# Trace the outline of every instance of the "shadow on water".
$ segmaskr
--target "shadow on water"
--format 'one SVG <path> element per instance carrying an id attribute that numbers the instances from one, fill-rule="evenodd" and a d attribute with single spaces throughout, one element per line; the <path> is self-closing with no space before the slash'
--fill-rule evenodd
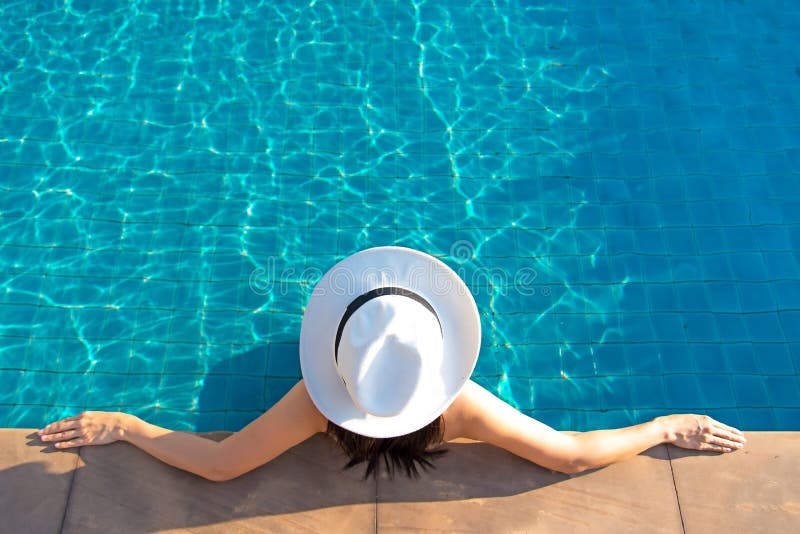
<path id="1" fill-rule="evenodd" d="M 203 383 L 197 401 L 194 429 L 199 432 L 222 430 L 237 431 L 259 416 L 287 393 L 300 378 L 298 344 L 294 343 L 270 343 L 236 355 L 211 367 L 203 379 Z"/>

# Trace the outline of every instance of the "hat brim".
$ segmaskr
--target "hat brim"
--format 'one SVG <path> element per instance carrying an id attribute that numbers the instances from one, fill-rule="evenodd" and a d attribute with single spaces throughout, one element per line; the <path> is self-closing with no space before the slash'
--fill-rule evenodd
<path id="1" fill-rule="evenodd" d="M 390 246 L 363 250 L 344 259 L 331 268 L 315 286 L 306 308 L 302 322 L 299 347 L 302 376 L 311 399 L 325 417 L 340 427 L 364 436 L 380 438 L 399 436 L 418 430 L 433 421 L 449 407 L 471 375 L 477 362 L 480 345 L 480 320 L 475 302 L 467 286 L 456 273 L 441 261 L 427 254 L 409 248 Z M 363 293 L 384 286 L 402 287 L 416 292 L 431 304 L 439 318 L 444 341 L 440 392 L 431 398 L 429 409 L 406 411 L 391 417 L 379 417 L 363 413 L 352 400 L 336 368 L 334 357 L 334 341 L 340 320 L 349 303 Z"/>

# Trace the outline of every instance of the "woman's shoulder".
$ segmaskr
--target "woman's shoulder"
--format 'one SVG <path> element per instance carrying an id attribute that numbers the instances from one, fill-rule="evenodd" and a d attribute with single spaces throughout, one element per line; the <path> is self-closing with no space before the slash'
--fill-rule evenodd
<path id="1" fill-rule="evenodd" d="M 457 397 L 445 411 L 443 414 L 445 426 L 444 440 L 449 441 L 459 438 L 465 437 L 465 425 L 470 413 L 473 412 L 471 408 L 474 402 L 476 388 L 482 389 L 479 385 L 471 380 L 468 380 Z"/>

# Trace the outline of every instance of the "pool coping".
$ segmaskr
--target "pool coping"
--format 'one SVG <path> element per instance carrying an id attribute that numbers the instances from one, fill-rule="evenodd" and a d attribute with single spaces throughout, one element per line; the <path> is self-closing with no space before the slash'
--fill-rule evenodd
<path id="1" fill-rule="evenodd" d="M 748 442 L 743 450 L 724 455 L 695 452 L 664 444 L 617 464 L 577 475 L 566 475 L 546 470 L 487 444 L 462 440 L 448 444 L 449 452 L 437 462 L 437 468 L 415 481 L 400 477 L 390 481 L 384 474 L 364 482 L 361 470 L 341 471 L 345 459 L 329 440 L 320 434 L 290 450 L 268 464 L 230 482 L 215 483 L 164 464 L 126 442 L 61 451 L 41 442 L 33 429 L 0 429 L 0 506 L 7 511 L 4 528 L 10 531 L 61 532 L 294 532 L 299 530 L 319 532 L 436 531 L 584 531 L 599 532 L 614 531 L 693 532 L 720 530 L 790 532 L 800 524 L 800 432 L 747 432 Z M 198 433 L 214 441 L 224 439 L 230 432 Z"/>

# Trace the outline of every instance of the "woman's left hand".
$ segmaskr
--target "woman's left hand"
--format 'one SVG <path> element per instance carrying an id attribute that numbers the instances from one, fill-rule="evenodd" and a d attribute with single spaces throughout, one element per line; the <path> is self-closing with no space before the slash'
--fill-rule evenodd
<path id="1" fill-rule="evenodd" d="M 50 424 L 38 431 L 41 440 L 47 443 L 53 443 L 56 448 L 63 448 L 90 445 L 102 445 L 112 443 L 122 438 L 123 418 L 128 414 L 117 412 L 87 411 L 75 416 L 66 418 Z"/>

